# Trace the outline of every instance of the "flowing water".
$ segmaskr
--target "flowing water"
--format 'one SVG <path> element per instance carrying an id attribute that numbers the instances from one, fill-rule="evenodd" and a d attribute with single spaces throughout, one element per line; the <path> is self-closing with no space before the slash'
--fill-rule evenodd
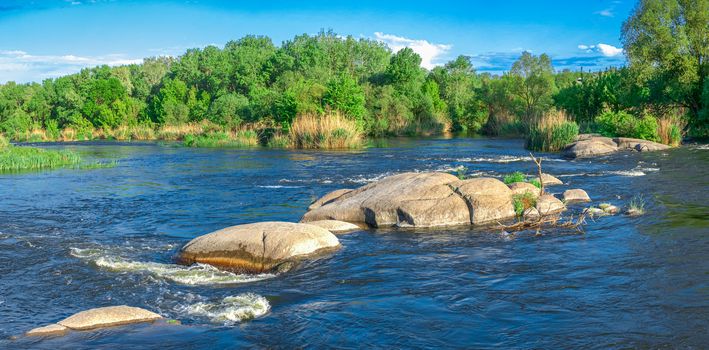
<path id="1" fill-rule="evenodd" d="M 653 153 L 625 153 L 589 160 L 566 161 L 555 155 L 545 155 L 544 168 L 568 184 L 547 189 L 558 194 L 569 188 L 584 188 L 597 204 L 605 201 L 624 207 L 635 194 L 645 195 L 647 215 L 637 217 L 605 216 L 588 222 L 585 235 L 566 231 L 524 232 L 511 235 L 492 229 L 369 230 L 339 236 L 343 249 L 280 275 L 236 275 L 204 265 L 186 267 L 173 264 L 174 253 L 192 238 L 230 225 L 267 220 L 298 221 L 311 201 L 333 189 L 357 187 L 391 174 L 408 171 L 454 171 L 465 166 L 470 176 L 499 176 L 519 170 L 532 174 L 536 170 L 519 140 L 465 139 L 393 139 L 366 150 L 347 152 L 266 150 L 192 149 L 153 144 L 92 143 L 45 146 L 72 149 L 88 160 L 119 160 L 115 168 L 86 170 L 66 169 L 0 175 L 0 348 L 78 349 L 83 348 L 297 348 L 301 347 L 384 348 L 704 348 L 709 342 L 709 149 L 703 145 Z M 15 337 L 32 328 L 50 323 L 87 308 L 123 304 L 142 307 L 181 321 L 183 325 L 137 325 L 44 338 Z"/>

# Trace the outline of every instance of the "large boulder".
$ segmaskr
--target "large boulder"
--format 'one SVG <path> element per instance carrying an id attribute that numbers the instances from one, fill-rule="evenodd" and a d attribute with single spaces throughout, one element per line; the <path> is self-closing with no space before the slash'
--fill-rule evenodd
<path id="1" fill-rule="evenodd" d="M 309 211 L 304 215 L 302 221 L 307 222 L 322 220 L 336 220 L 376 227 L 399 226 L 431 227 L 440 226 L 477 224 L 486 221 L 512 217 L 502 203 L 509 202 L 511 208 L 510 189 L 497 179 L 474 179 L 462 181 L 448 173 L 405 173 L 387 177 L 354 190 Z"/>
<path id="2" fill-rule="evenodd" d="M 334 191 L 330 192 L 313 202 L 308 208 L 308 210 L 312 210 L 321 207 L 321 206 L 330 202 L 352 191 L 352 189 L 339 189 Z"/>
<path id="3" fill-rule="evenodd" d="M 512 200 L 512 191 L 502 182 L 493 178 L 474 178 L 466 180 L 460 180 L 451 184 L 455 191 L 463 197 L 468 205 L 470 211 L 471 223 L 475 225 L 488 223 L 514 217 L 515 215 L 514 206 Z"/>
<path id="4" fill-rule="evenodd" d="M 571 158 L 580 158 L 604 155 L 614 153 L 618 150 L 618 146 L 612 139 L 605 137 L 588 137 L 579 140 L 566 146 L 562 152 L 564 156 Z"/>
<path id="5" fill-rule="evenodd" d="M 551 194 L 545 194 L 538 197 L 536 203 L 536 208 L 538 212 L 541 216 L 556 214 L 566 210 L 565 204 Z"/>
<path id="6" fill-rule="evenodd" d="M 25 335 L 32 336 L 60 335 L 69 330 L 87 330 L 138 323 L 152 322 L 163 318 L 160 315 L 141 308 L 122 305 L 120 306 L 115 306 L 96 308 L 77 313 L 59 322 L 31 330 Z"/>
<path id="7" fill-rule="evenodd" d="M 251 224 L 239 225 L 226 228 L 195 238 L 184 246 L 178 254 L 177 261 L 183 264 L 203 263 L 233 271 L 251 273 L 259 273 L 277 271 L 291 262 L 312 255 L 326 251 L 330 251 L 339 247 L 339 241 L 331 232 L 323 228 L 307 224 L 283 222 L 261 222 Z"/>

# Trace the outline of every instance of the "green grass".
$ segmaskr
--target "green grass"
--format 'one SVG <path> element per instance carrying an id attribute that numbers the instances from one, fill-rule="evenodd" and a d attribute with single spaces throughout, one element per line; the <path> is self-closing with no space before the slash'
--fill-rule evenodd
<path id="1" fill-rule="evenodd" d="M 522 216 L 525 210 L 536 206 L 536 196 L 530 192 L 526 192 L 523 194 L 517 194 L 513 195 L 513 203 L 515 212 L 517 216 Z"/>
<path id="2" fill-rule="evenodd" d="M 238 148 L 253 147 L 258 145 L 258 136 L 256 132 L 248 130 L 240 131 L 234 133 L 214 132 L 198 135 L 186 135 L 184 138 L 184 145 L 190 147 L 206 147 L 210 148 L 219 147 L 227 147 Z"/>
<path id="3" fill-rule="evenodd" d="M 46 169 L 71 166 L 77 165 L 81 163 L 81 157 L 72 151 L 42 149 L 31 147 L 5 146 L 0 149 L 0 171 L 12 171 L 27 170 Z"/>
<path id="4" fill-rule="evenodd" d="M 464 180 L 466 177 L 466 176 L 468 169 L 467 167 L 462 166 L 456 169 L 456 175 L 460 180 Z"/>
<path id="5" fill-rule="evenodd" d="M 77 168 L 82 169 L 95 169 L 112 168 L 116 167 L 118 165 L 118 161 L 114 160 L 114 161 L 107 162 L 103 162 L 87 163 L 79 165 Z"/>
<path id="6" fill-rule="evenodd" d="M 539 180 L 535 178 L 528 181 L 528 182 L 536 187 L 541 189 L 541 184 Z"/>

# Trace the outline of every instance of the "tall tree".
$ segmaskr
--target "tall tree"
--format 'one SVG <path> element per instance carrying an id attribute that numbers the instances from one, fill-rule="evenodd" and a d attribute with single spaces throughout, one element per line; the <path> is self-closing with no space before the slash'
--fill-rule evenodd
<path id="1" fill-rule="evenodd" d="M 528 52 L 524 52 L 520 58 L 514 63 L 510 72 L 515 79 L 515 83 L 512 91 L 523 103 L 525 111 L 525 120 L 530 121 L 548 109 L 552 103 L 552 96 L 556 89 L 554 78 L 554 73 L 549 56 L 545 54 L 534 56 Z"/>
<path id="2" fill-rule="evenodd" d="M 709 111 L 706 119 L 698 120 L 699 116 L 709 107 L 702 98 L 702 94 L 709 70 L 709 0 L 640 0 L 629 19 L 623 24 L 622 33 L 623 45 L 632 69 L 636 71 L 640 79 L 649 86 L 652 100 L 659 104 L 671 104 L 686 107 L 693 121 L 706 127 L 709 120 Z"/>

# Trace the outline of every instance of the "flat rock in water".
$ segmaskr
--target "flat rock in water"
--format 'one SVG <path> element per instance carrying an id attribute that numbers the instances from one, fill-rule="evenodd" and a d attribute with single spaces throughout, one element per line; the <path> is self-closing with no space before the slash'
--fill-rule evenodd
<path id="1" fill-rule="evenodd" d="M 319 253 L 339 248 L 339 241 L 330 231 L 317 226 L 299 223 L 279 222 L 261 222 L 230 227 L 195 238 L 183 247 L 178 255 L 178 262 L 185 264 L 204 263 L 240 272 L 254 273 L 271 272 L 277 269 L 279 265 Z"/>
<path id="2" fill-rule="evenodd" d="M 147 310 L 141 308 L 122 305 L 123 306 L 115 306 L 96 308 L 80 312 L 69 317 L 59 322 L 58 325 L 74 330 L 84 330 L 145 322 L 151 322 L 162 318 L 162 316 Z"/>
<path id="3" fill-rule="evenodd" d="M 566 209 L 565 205 L 557 198 L 550 194 L 545 194 L 537 198 L 536 207 L 540 215 L 544 216 L 561 212 Z"/>
<path id="4" fill-rule="evenodd" d="M 322 220 L 336 220 L 359 224 L 365 224 L 372 227 L 428 227 L 475 224 L 514 216 L 513 210 L 507 210 L 512 207 L 510 189 L 499 180 L 490 178 L 481 178 L 461 180 L 451 174 L 443 173 L 405 173 L 387 177 L 356 189 L 307 212 L 303 217 L 302 222 L 308 222 Z"/>
<path id="5" fill-rule="evenodd" d="M 543 184 L 544 186 L 563 185 L 563 182 L 557 178 L 549 174 L 543 173 L 542 172 L 541 181 L 537 176 L 536 180 Z"/>
<path id="6" fill-rule="evenodd" d="M 629 150 L 641 152 L 646 151 L 651 151 L 664 150 L 670 148 L 670 146 L 655 142 L 646 140 L 620 137 L 612 138 L 590 135 L 579 135 L 576 141 L 566 146 L 562 152 L 565 157 L 572 158 L 578 158 L 598 156 L 614 153 L 621 150 Z"/>
<path id="7" fill-rule="evenodd" d="M 540 193 L 540 189 L 534 185 L 530 183 L 524 182 L 516 182 L 508 185 L 513 195 L 517 194 L 522 195 L 528 192 L 533 194 L 536 198 Z"/>
<path id="8" fill-rule="evenodd" d="M 29 331 L 24 334 L 27 336 L 44 336 L 63 335 L 68 329 L 67 327 L 57 324 L 52 324 L 45 326 L 36 328 Z"/>
<path id="9" fill-rule="evenodd" d="M 317 226 L 325 229 L 331 232 L 336 234 L 341 233 L 345 233 L 354 231 L 361 230 L 361 228 L 354 224 L 342 221 L 334 220 L 319 220 L 315 221 L 307 222 L 307 224 Z"/>
<path id="10" fill-rule="evenodd" d="M 670 148 L 670 146 L 655 142 L 646 140 L 631 138 L 627 138 L 619 137 L 612 140 L 617 144 L 619 149 L 624 149 L 638 151 L 638 152 L 651 151 L 664 150 Z"/>
<path id="11" fill-rule="evenodd" d="M 572 202 L 590 202 L 591 200 L 587 193 L 582 189 L 569 189 L 571 190 L 567 190 L 563 193 L 564 201 L 565 202 L 569 203 Z"/>

